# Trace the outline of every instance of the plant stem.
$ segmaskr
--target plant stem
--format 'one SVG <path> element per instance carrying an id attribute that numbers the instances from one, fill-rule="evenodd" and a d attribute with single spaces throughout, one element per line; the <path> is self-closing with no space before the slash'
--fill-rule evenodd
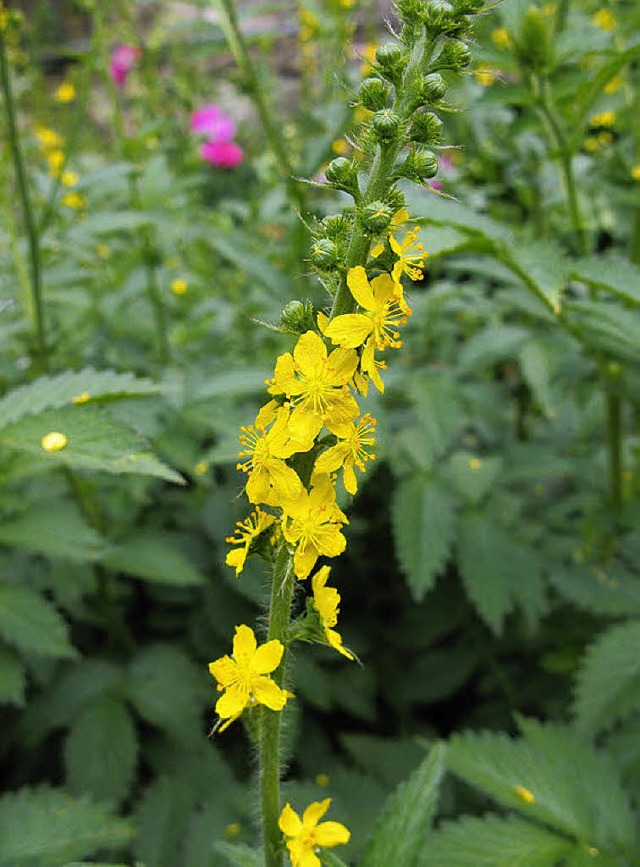
<path id="1" fill-rule="evenodd" d="M 275 712 L 262 706 L 259 741 L 260 789 L 264 853 L 266 867 L 282 867 L 283 860 L 282 849 L 282 835 L 278 826 L 278 819 L 281 811 L 280 792 L 280 743 L 282 712 Z M 286 635 L 289 626 L 291 605 L 295 578 L 293 568 L 293 560 L 284 543 L 278 553 L 274 564 L 272 590 L 269 617 L 268 640 L 280 640 L 286 646 L 281 662 L 271 678 L 282 688 L 285 673 L 287 652 Z"/>
<path id="2" fill-rule="evenodd" d="M 30 265 L 30 283 L 34 333 L 33 338 L 33 350 L 34 366 L 40 371 L 48 371 L 48 355 L 42 289 L 42 274 L 40 242 L 28 186 L 28 182 L 20 138 L 15 117 L 15 108 L 6 51 L 4 33 L 0 27 L 0 84 L 4 99 L 10 147 L 28 242 Z"/>
<path id="3" fill-rule="evenodd" d="M 568 17 L 569 7 L 569 0 L 558 0 L 555 16 L 555 30 L 558 35 L 560 33 L 565 29 Z"/>

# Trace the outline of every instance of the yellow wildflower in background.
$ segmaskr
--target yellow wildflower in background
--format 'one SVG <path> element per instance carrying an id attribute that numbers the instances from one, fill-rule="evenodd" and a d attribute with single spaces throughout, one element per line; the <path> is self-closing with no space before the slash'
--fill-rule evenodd
<path id="1" fill-rule="evenodd" d="M 632 167 L 631 171 L 630 172 L 632 178 L 636 181 L 640 181 L 640 163 Z"/>
<path id="2" fill-rule="evenodd" d="M 263 532 L 276 522 L 276 518 L 258 507 L 243 521 L 237 522 L 234 534 L 225 540 L 228 544 L 240 546 L 238 548 L 234 548 L 228 552 L 225 561 L 227 565 L 235 568 L 237 577 L 242 571 L 252 542 Z"/>
<path id="3" fill-rule="evenodd" d="M 522 801 L 527 804 L 531 804 L 535 803 L 535 797 L 531 791 L 523 786 L 518 785 L 514 786 L 513 790 L 517 797 Z"/>
<path id="4" fill-rule="evenodd" d="M 251 705 L 261 704 L 274 711 L 281 711 L 285 706 L 288 694 L 268 677 L 279 665 L 285 648 L 279 640 L 269 641 L 259 647 L 252 629 L 246 625 L 236 626 L 233 642 L 233 657 L 227 655 L 209 664 L 209 671 L 218 683 L 217 689 L 223 693 L 216 703 L 216 714 L 225 721 L 220 728 L 221 733 Z"/>
<path id="5" fill-rule="evenodd" d="M 77 93 L 75 86 L 69 82 L 64 82 L 59 85 L 55 92 L 55 99 L 60 103 L 66 104 L 75 100 Z"/>
<path id="6" fill-rule="evenodd" d="M 171 286 L 171 290 L 175 295 L 181 296 L 185 294 L 188 290 L 188 284 L 184 279 L 178 278 L 172 281 Z"/>
<path id="7" fill-rule="evenodd" d="M 65 434 L 57 431 L 52 431 L 44 436 L 41 441 L 41 445 L 44 450 L 48 452 L 56 452 L 65 448 L 68 443 L 68 439 Z"/>
<path id="8" fill-rule="evenodd" d="M 491 39 L 495 45 L 496 45 L 501 49 L 506 49 L 512 47 L 513 44 L 511 38 L 507 29 L 503 27 L 492 30 Z"/>
<path id="9" fill-rule="evenodd" d="M 76 172 L 69 170 L 64 170 L 61 175 L 61 182 L 64 187 L 69 188 L 73 187 L 77 184 L 79 180 L 79 176 Z"/>
<path id="10" fill-rule="evenodd" d="M 61 135 L 52 129 L 38 124 L 35 129 L 35 133 L 41 146 L 45 151 L 53 149 L 60 149 L 63 145 L 64 141 Z"/>
<path id="11" fill-rule="evenodd" d="M 70 192 L 61 197 L 61 204 L 66 207 L 72 210 L 77 210 L 82 208 L 86 205 L 86 201 L 85 197 L 76 192 Z"/>
<path id="12" fill-rule="evenodd" d="M 47 155 L 47 161 L 52 175 L 57 176 L 57 175 L 65 161 L 65 156 L 62 150 L 57 149 L 50 151 Z"/>
<path id="13" fill-rule="evenodd" d="M 612 12 L 609 9 L 601 8 L 593 15 L 592 20 L 596 27 L 604 31 L 610 31 L 616 28 L 616 19 Z"/>
<path id="14" fill-rule="evenodd" d="M 485 64 L 480 64 L 474 72 L 474 76 L 479 84 L 484 87 L 489 87 L 497 80 L 497 74 L 493 68 Z"/>
<path id="15" fill-rule="evenodd" d="M 333 627 L 336 626 L 341 598 L 336 588 L 326 586 L 330 571 L 330 567 L 323 565 L 312 578 L 312 586 L 314 597 L 314 604 L 322 623 L 328 644 L 349 659 L 354 661 L 354 655 L 344 647 L 342 637 Z"/>
<path id="16" fill-rule="evenodd" d="M 348 843 L 350 836 L 349 830 L 341 823 L 330 821 L 319 823 L 320 819 L 326 814 L 332 800 L 328 798 L 320 802 L 314 802 L 305 809 L 302 818 L 293 810 L 288 802 L 283 809 L 278 822 L 279 827 L 287 839 L 286 845 L 290 856 L 292 867 L 321 867 L 321 862 L 316 853 L 317 848 L 330 848 Z"/>
<path id="17" fill-rule="evenodd" d="M 604 92 L 609 95 L 615 94 L 624 84 L 624 78 L 620 73 L 611 79 L 604 87 Z"/>
<path id="18" fill-rule="evenodd" d="M 591 127 L 598 128 L 607 128 L 611 127 L 615 124 L 616 114 L 614 110 L 609 110 L 601 112 L 592 115 L 589 122 Z"/>

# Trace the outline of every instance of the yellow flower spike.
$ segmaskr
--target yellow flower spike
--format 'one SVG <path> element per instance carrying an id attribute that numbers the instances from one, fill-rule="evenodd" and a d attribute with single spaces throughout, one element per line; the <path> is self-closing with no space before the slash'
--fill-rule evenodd
<path id="1" fill-rule="evenodd" d="M 180 296 L 185 295 L 188 290 L 188 286 L 187 282 L 183 279 L 178 278 L 173 280 L 171 284 L 171 291 L 176 295 Z"/>
<path id="2" fill-rule="evenodd" d="M 351 835 L 348 829 L 343 824 L 333 821 L 319 822 L 331 805 L 331 798 L 318 802 L 314 802 L 305 809 L 302 819 L 287 802 L 277 823 L 287 839 L 286 844 L 293 867 L 321 867 L 321 862 L 316 853 L 318 848 L 330 848 L 348 843 Z"/>
<path id="3" fill-rule="evenodd" d="M 64 170 L 61 175 L 61 182 L 64 187 L 68 188 L 73 187 L 77 184 L 79 180 L 79 176 L 76 172 L 69 170 Z"/>
<path id="4" fill-rule="evenodd" d="M 409 212 L 403 208 L 395 212 L 387 229 L 387 234 L 393 233 L 401 226 L 409 220 Z M 384 243 L 378 243 L 372 248 L 371 252 L 372 258 L 377 258 L 384 250 Z"/>
<path id="5" fill-rule="evenodd" d="M 612 110 L 608 110 L 592 115 L 589 122 L 591 127 L 596 128 L 609 128 L 614 126 L 616 118 L 616 113 Z"/>
<path id="6" fill-rule="evenodd" d="M 535 803 L 536 799 L 533 793 L 528 789 L 522 786 L 518 785 L 513 787 L 513 791 L 516 796 L 522 801 L 527 804 L 531 804 Z"/>
<path id="7" fill-rule="evenodd" d="M 312 586 L 314 597 L 313 601 L 323 626 L 327 643 L 351 661 L 355 659 L 354 655 L 344 647 L 342 637 L 334 628 L 337 624 L 341 597 L 336 589 L 326 586 L 330 571 L 330 567 L 322 566 L 312 578 Z"/>
<path id="8" fill-rule="evenodd" d="M 76 87 L 72 83 L 64 82 L 58 86 L 55 92 L 55 98 L 59 103 L 66 104 L 74 101 L 77 95 Z"/>
<path id="9" fill-rule="evenodd" d="M 596 27 L 604 31 L 610 31 L 616 28 L 616 19 L 612 12 L 609 9 L 601 8 L 593 15 L 592 20 Z"/>
<path id="10" fill-rule="evenodd" d="M 68 439 L 65 434 L 57 431 L 52 431 L 44 436 L 41 441 L 41 447 L 47 452 L 57 452 L 65 448 L 68 443 Z"/>
<path id="11" fill-rule="evenodd" d="M 253 629 L 245 625 L 235 627 L 232 658 L 227 655 L 209 664 L 209 671 L 216 680 L 218 690 L 223 693 L 216 703 L 216 712 L 223 722 L 219 730 L 222 732 L 250 706 L 261 704 L 274 711 L 281 711 L 287 702 L 287 693 L 282 689 L 268 676 L 279 666 L 284 650 L 283 644 L 277 640 L 269 641 L 258 647 Z"/>
<path id="12" fill-rule="evenodd" d="M 72 398 L 72 403 L 78 405 L 86 403 L 90 400 L 90 396 L 87 391 L 83 391 L 83 392 L 77 395 Z"/>
<path id="13" fill-rule="evenodd" d="M 63 206 L 72 210 L 78 210 L 86 206 L 86 198 L 83 196 L 76 192 L 70 192 L 63 196 L 60 201 Z"/>
<path id="14" fill-rule="evenodd" d="M 389 242 L 393 251 L 398 257 L 393 269 L 392 276 L 396 283 L 400 282 L 401 275 L 405 273 L 412 281 L 423 280 L 424 261 L 428 254 L 420 243 L 417 243 L 419 228 L 414 229 L 408 232 L 402 243 L 398 242 L 392 233 L 389 238 Z"/>
<path id="15" fill-rule="evenodd" d="M 375 430 L 377 422 L 368 412 L 357 423 L 349 423 L 345 425 L 333 426 L 329 425 L 329 429 L 338 437 L 339 442 L 325 451 L 317 458 L 314 468 L 317 473 L 331 473 L 343 468 L 345 490 L 353 496 L 357 491 L 357 478 L 354 470 L 355 466 L 362 472 L 366 471 L 365 463 L 375 460 L 375 455 L 368 450 L 375 446 Z"/>
<path id="16" fill-rule="evenodd" d="M 58 150 L 63 147 L 64 141 L 62 136 L 55 131 L 42 125 L 38 125 L 35 129 L 35 133 L 43 150 Z"/>
<path id="17" fill-rule="evenodd" d="M 228 544 L 240 546 L 229 551 L 226 557 L 226 564 L 236 569 L 236 578 L 242 571 L 252 542 L 263 532 L 276 522 L 276 518 L 258 507 L 243 521 L 237 522 L 234 534 L 225 540 Z"/>
<path id="18" fill-rule="evenodd" d="M 65 161 L 65 156 L 63 150 L 56 149 L 48 153 L 47 157 L 47 161 L 49 165 L 50 171 L 53 175 L 57 175 L 57 174 Z"/>

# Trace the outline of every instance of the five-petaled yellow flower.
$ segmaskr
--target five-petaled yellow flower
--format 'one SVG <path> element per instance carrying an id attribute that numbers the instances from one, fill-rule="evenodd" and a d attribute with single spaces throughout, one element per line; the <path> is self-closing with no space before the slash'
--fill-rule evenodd
<path id="1" fill-rule="evenodd" d="M 237 522 L 233 535 L 225 539 L 228 544 L 240 546 L 230 550 L 226 557 L 226 564 L 236 569 L 236 577 L 242 572 L 252 542 L 263 532 L 276 522 L 276 518 L 258 507 L 246 520 Z"/>
<path id="2" fill-rule="evenodd" d="M 336 588 L 326 586 L 330 571 L 330 567 L 322 566 L 312 578 L 312 585 L 315 607 L 322 622 L 327 643 L 350 660 L 354 660 L 354 655 L 344 647 L 341 635 L 333 628 L 337 623 L 340 601 L 340 596 Z"/>
<path id="3" fill-rule="evenodd" d="M 280 816 L 278 824 L 287 839 L 286 845 L 291 859 L 292 867 L 321 867 L 321 862 L 316 853 L 319 848 L 328 848 L 348 843 L 351 834 L 345 826 L 335 821 L 319 822 L 329 808 L 332 799 L 328 798 L 320 802 L 314 802 L 306 808 L 301 819 L 287 802 Z"/>
<path id="4" fill-rule="evenodd" d="M 370 460 L 375 460 L 375 456 L 368 450 L 375 445 L 375 434 L 376 420 L 367 412 L 357 423 L 351 422 L 345 425 L 330 427 L 331 432 L 338 436 L 339 442 L 329 448 L 318 457 L 314 466 L 315 472 L 320 473 L 330 473 L 342 468 L 345 488 L 353 496 L 357 491 L 357 481 L 354 466 L 358 467 L 361 472 L 365 472 L 365 463 Z"/>
<path id="5" fill-rule="evenodd" d="M 216 704 L 216 713 L 225 721 L 220 728 L 221 733 L 251 705 L 262 704 L 274 711 L 281 711 L 284 707 L 289 694 L 278 686 L 268 675 L 279 666 L 285 648 L 279 640 L 269 641 L 258 647 L 253 630 L 246 625 L 236 626 L 233 644 L 233 657 L 225 656 L 209 664 L 209 671 L 218 683 L 218 690 L 224 692 Z"/>
<path id="6" fill-rule="evenodd" d="M 393 269 L 392 276 L 395 281 L 399 283 L 403 272 L 413 281 L 422 280 L 423 276 L 424 260 L 428 254 L 424 250 L 422 244 L 417 243 L 418 229 L 408 231 L 403 241 L 399 243 L 392 234 L 389 238 L 389 242 L 393 251 L 398 257 Z"/>

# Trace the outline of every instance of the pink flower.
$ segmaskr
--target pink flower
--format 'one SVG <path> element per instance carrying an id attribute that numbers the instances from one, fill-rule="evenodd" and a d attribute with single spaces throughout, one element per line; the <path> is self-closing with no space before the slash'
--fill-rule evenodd
<path id="1" fill-rule="evenodd" d="M 233 168 L 241 163 L 244 158 L 244 152 L 240 146 L 234 142 L 228 141 L 217 141 L 212 139 L 207 141 L 200 146 L 200 154 L 203 159 L 213 165 L 224 168 Z"/>
<path id="2" fill-rule="evenodd" d="M 112 50 L 110 62 L 110 76 L 119 89 L 123 89 L 125 85 L 129 73 L 137 59 L 141 56 L 141 49 L 135 46 L 123 44 L 117 46 Z"/>
<path id="3" fill-rule="evenodd" d="M 217 105 L 212 103 L 194 111 L 191 116 L 189 130 L 194 133 L 206 135 L 210 140 L 218 142 L 231 142 L 235 136 L 236 126 L 232 118 L 228 115 Z"/>

